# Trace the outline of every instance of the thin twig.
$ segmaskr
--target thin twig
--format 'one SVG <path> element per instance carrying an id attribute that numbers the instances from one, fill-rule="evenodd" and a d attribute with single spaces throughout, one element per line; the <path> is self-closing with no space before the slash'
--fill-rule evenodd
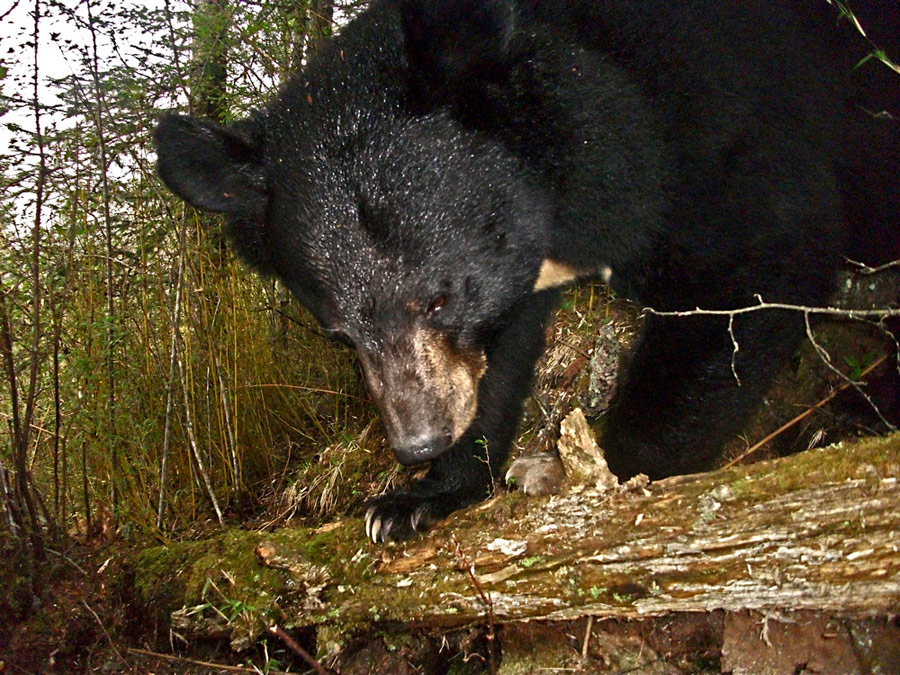
<path id="1" fill-rule="evenodd" d="M 829 402 L 842 391 L 852 385 L 852 381 L 844 383 L 826 397 L 813 406 L 780 427 L 749 448 L 740 455 L 727 463 L 722 468 L 726 469 L 732 467 L 754 453 L 760 448 L 786 430 L 804 419 Z M 861 373 L 860 378 L 866 376 L 885 361 L 886 361 L 889 355 L 883 355 Z"/>
<path id="2" fill-rule="evenodd" d="M 494 653 L 495 641 L 496 637 L 494 619 L 493 602 L 489 595 L 485 593 L 474 572 L 474 564 L 469 562 L 462 550 L 459 542 L 454 533 L 451 533 L 450 537 L 453 544 L 453 553 L 459 560 L 467 572 L 470 579 L 480 598 L 487 608 L 488 612 L 488 631 L 485 637 L 488 642 L 488 656 L 490 671 L 492 675 L 496 675 L 497 671 Z"/>
<path id="3" fill-rule="evenodd" d="M 344 392 L 320 388 L 283 383 L 259 383 L 240 385 L 231 388 L 234 390 L 241 389 L 274 388 L 295 390 L 328 395 L 340 396 L 361 401 L 365 398 Z"/>
<path id="4" fill-rule="evenodd" d="M 314 658 L 304 649 L 285 631 L 278 625 L 269 626 L 269 632 L 281 639 L 288 648 L 303 659 L 318 675 L 328 675 L 329 671 L 327 670 Z"/>
<path id="5" fill-rule="evenodd" d="M 824 348 L 816 342 L 810 325 L 809 318 L 811 314 L 822 314 L 860 320 L 870 317 L 883 319 L 894 316 L 900 316 L 900 309 L 877 309 L 873 310 L 855 309 L 844 309 L 832 307 L 816 307 L 779 303 L 765 303 L 760 295 L 756 294 L 757 305 L 727 310 L 707 310 L 701 309 L 678 311 L 659 311 L 649 307 L 643 308 L 643 313 L 674 317 L 707 316 L 728 316 L 728 332 L 733 346 L 731 364 L 732 373 L 738 385 L 741 384 L 735 366 L 736 355 L 740 347 L 736 339 L 733 328 L 733 322 L 736 315 L 767 309 L 798 311 L 803 313 L 806 333 L 816 352 L 827 367 L 844 379 L 847 386 L 854 386 L 860 394 L 870 405 L 883 423 L 891 430 L 896 430 L 895 426 L 888 421 L 871 399 L 860 387 L 832 365 L 830 356 Z M 873 325 L 880 325 L 882 329 L 898 346 L 898 342 L 894 335 L 879 322 L 872 321 Z M 892 262 L 882 268 L 893 266 Z"/>
<path id="6" fill-rule="evenodd" d="M 109 634 L 103 622 L 98 615 L 87 603 L 83 598 L 81 601 L 85 608 L 93 615 L 105 637 L 111 649 L 122 664 L 127 667 L 129 665 L 127 661 L 118 649 Z"/>
<path id="7" fill-rule="evenodd" d="M 737 385 L 741 387 L 741 382 L 736 369 L 736 358 L 740 347 L 735 335 L 733 327 L 734 315 L 730 315 L 729 318 L 728 331 L 733 347 L 731 361 L 731 367 L 732 373 Z"/>
<path id="8" fill-rule="evenodd" d="M 586 629 L 582 647 L 582 658 L 587 660 L 590 640 L 592 632 L 594 617 L 593 615 L 589 615 L 588 617 Z"/>
<path id="9" fill-rule="evenodd" d="M 876 267 L 871 267 L 861 262 L 849 259 L 847 259 L 847 262 L 857 268 L 854 272 L 867 276 L 879 273 L 895 267 L 900 267 L 900 260 L 895 260 Z"/>
<path id="10" fill-rule="evenodd" d="M 197 468 L 220 525 L 224 524 L 224 519 L 209 476 L 204 463 L 194 434 L 193 417 L 191 411 L 191 402 L 188 392 L 185 371 L 181 357 L 176 353 L 176 358 L 184 401 L 185 415 L 184 425 L 191 451 L 197 464 Z"/>
<path id="11" fill-rule="evenodd" d="M 693 316 L 724 316 L 733 317 L 740 314 L 772 309 L 797 311 L 809 314 L 817 314 L 855 318 L 884 318 L 900 316 L 900 308 L 894 309 L 887 308 L 877 309 L 845 309 L 834 307 L 816 307 L 784 303 L 765 303 L 759 294 L 754 296 L 759 304 L 727 310 L 707 310 L 698 307 L 692 310 L 674 311 L 662 311 L 646 306 L 641 312 L 662 316 L 680 317 Z"/>
<path id="12" fill-rule="evenodd" d="M 63 560 L 68 563 L 81 573 L 83 576 L 88 577 L 89 575 L 86 571 L 69 557 L 62 553 L 49 548 L 46 548 L 46 552 L 57 556 Z"/>
<path id="13" fill-rule="evenodd" d="M 17 7 L 19 3 L 19 0 L 16 0 L 0 17 L 0 21 L 5 20 Z"/>
<path id="14" fill-rule="evenodd" d="M 879 418 L 884 425 L 891 431 L 896 431 L 896 427 L 885 418 L 878 407 L 871 398 L 862 388 L 858 382 L 852 379 L 843 373 L 832 364 L 830 354 L 815 340 L 809 320 L 809 314 L 804 314 L 806 334 L 820 358 L 831 371 L 844 381 L 844 387 L 851 386 L 863 397 Z"/>
<path id="15" fill-rule="evenodd" d="M 166 661 L 172 663 L 187 664 L 200 667 L 231 672 L 250 673 L 259 674 L 259 669 L 238 666 L 234 666 L 170 655 L 137 648 L 127 648 L 127 653 L 135 655 L 139 655 Z M 287 675 L 286 671 L 282 671 L 269 669 L 265 672 L 275 675 Z"/>

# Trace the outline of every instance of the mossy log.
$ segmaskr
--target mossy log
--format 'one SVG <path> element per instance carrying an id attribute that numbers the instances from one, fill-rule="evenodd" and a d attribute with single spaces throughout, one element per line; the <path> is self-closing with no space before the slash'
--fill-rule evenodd
<path id="1" fill-rule="evenodd" d="M 213 633 L 203 615 L 240 642 L 275 622 L 287 627 L 328 623 L 341 632 L 383 621 L 443 628 L 487 619 L 489 597 L 494 622 L 536 619 L 568 619 L 588 615 L 625 618 L 710 610 L 822 610 L 858 616 L 900 612 L 900 434 L 810 451 L 783 459 L 601 492 L 581 486 L 550 498 L 526 498 L 518 494 L 502 495 L 456 516 L 414 542 L 377 546 L 366 541 L 359 518 L 315 530 L 286 528 L 273 533 L 229 532 L 203 552 L 179 553 L 172 547 L 144 552 L 143 596 L 149 600 L 157 586 L 173 590 L 164 559 L 175 556 L 187 609 L 175 614 L 177 629 Z M 209 597 L 210 581 L 230 606 L 243 608 L 223 624 L 224 614 L 199 610 L 217 602 Z"/>

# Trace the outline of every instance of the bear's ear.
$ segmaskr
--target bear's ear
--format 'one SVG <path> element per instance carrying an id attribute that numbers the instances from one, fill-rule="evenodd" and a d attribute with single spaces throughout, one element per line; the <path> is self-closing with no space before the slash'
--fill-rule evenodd
<path id="1" fill-rule="evenodd" d="M 192 205 L 200 209 L 228 214 L 242 219 L 261 220 L 265 212 L 266 202 L 265 178 L 262 163 L 262 142 L 254 131 L 256 125 L 251 121 L 236 124 L 227 128 L 208 121 L 186 116 L 169 115 L 162 118 L 155 132 L 159 175 L 167 186 L 176 194 Z"/>
<path id="2" fill-rule="evenodd" d="M 410 89 L 413 102 L 422 106 L 465 103 L 466 98 L 477 97 L 486 85 L 503 81 L 510 65 L 510 45 L 518 22 L 513 0 L 397 0 L 400 13 L 410 71 Z"/>

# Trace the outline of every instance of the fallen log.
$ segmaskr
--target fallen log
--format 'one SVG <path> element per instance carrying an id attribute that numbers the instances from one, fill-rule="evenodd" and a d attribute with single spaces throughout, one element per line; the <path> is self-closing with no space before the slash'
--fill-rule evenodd
<path id="1" fill-rule="evenodd" d="M 172 617 L 177 631 L 193 634 L 230 634 L 234 647 L 242 647 L 269 625 L 304 626 L 325 624 L 342 631 L 388 622 L 443 628 L 491 619 L 497 623 L 537 619 L 561 620 L 586 616 L 630 618 L 709 610 L 815 610 L 862 617 L 900 612 L 900 434 L 800 453 L 791 457 L 643 485 L 639 482 L 605 492 L 581 485 L 550 498 L 526 498 L 516 493 L 501 495 L 456 516 L 414 542 L 377 546 L 365 540 L 361 519 L 342 521 L 319 529 L 287 528 L 274 532 L 229 532 L 216 539 L 148 550 L 137 561 L 138 586 L 147 603 L 161 587 L 184 604 Z"/>

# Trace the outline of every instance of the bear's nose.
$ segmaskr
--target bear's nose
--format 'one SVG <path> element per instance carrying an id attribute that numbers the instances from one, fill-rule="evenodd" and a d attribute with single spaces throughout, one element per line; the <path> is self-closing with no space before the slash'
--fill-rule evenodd
<path id="1" fill-rule="evenodd" d="M 404 465 L 413 465 L 434 459 L 447 450 L 453 441 L 449 433 L 436 436 L 428 434 L 423 434 L 415 436 L 396 440 L 392 447 L 398 462 Z"/>

